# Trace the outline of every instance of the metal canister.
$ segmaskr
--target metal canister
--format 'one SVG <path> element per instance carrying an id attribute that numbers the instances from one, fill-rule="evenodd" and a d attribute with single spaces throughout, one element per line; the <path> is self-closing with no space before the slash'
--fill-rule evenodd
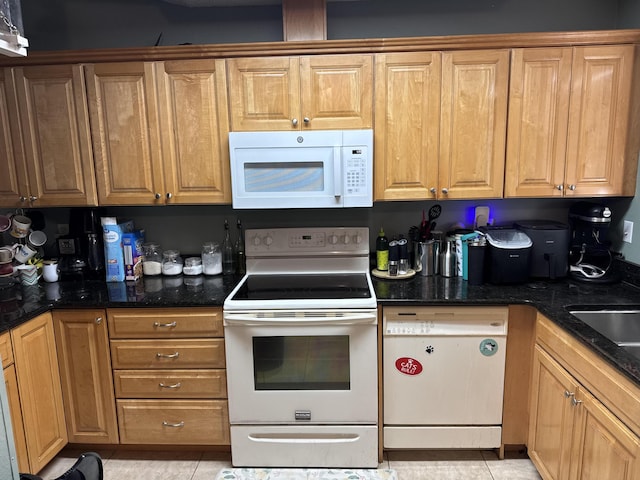
<path id="1" fill-rule="evenodd" d="M 455 242 L 455 238 L 448 238 L 443 241 L 442 250 L 440 253 L 440 274 L 444 277 L 453 277 L 457 276 L 457 258 Z"/>

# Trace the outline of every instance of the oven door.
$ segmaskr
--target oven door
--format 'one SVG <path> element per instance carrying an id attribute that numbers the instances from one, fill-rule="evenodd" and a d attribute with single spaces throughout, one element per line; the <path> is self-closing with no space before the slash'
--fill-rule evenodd
<path id="1" fill-rule="evenodd" d="M 377 420 L 377 318 L 375 310 L 362 311 L 252 312 L 224 312 L 230 424 L 375 424 Z"/>

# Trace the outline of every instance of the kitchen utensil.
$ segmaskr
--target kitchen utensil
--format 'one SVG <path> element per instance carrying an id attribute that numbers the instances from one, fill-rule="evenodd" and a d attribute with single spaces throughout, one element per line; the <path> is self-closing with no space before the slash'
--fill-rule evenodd
<path id="1" fill-rule="evenodd" d="M 31 225 L 31 221 L 28 217 L 21 215 L 14 215 L 12 218 L 12 224 L 11 235 L 16 238 L 25 238 L 29 233 Z"/>

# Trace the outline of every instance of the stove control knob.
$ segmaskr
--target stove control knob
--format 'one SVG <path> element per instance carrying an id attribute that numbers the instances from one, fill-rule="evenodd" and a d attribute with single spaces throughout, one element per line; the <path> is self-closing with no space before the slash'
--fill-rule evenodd
<path id="1" fill-rule="evenodd" d="M 260 238 L 257 234 L 255 237 L 254 235 L 253 242 L 254 246 L 258 246 L 262 243 Z"/>
<path id="2" fill-rule="evenodd" d="M 330 235 L 329 234 L 328 240 L 330 244 L 334 245 L 338 243 L 338 237 L 334 234 Z"/>
<path id="3" fill-rule="evenodd" d="M 351 240 L 350 236 L 346 234 L 346 235 L 343 236 L 342 240 L 345 245 L 349 244 Z"/>
<path id="4" fill-rule="evenodd" d="M 265 245 L 270 246 L 273 242 L 273 238 L 269 235 L 267 235 L 264 239 L 263 241 Z"/>
<path id="5" fill-rule="evenodd" d="M 353 236 L 353 240 L 355 244 L 360 244 L 362 241 L 362 236 L 360 234 L 356 234 Z"/>

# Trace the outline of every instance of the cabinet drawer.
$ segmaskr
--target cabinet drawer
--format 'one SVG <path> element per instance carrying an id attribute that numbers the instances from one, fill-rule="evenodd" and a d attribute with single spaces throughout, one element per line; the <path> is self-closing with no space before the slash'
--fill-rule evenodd
<path id="1" fill-rule="evenodd" d="M 160 309 L 148 309 L 108 309 L 108 326 L 110 338 L 169 338 L 192 337 L 223 337 L 222 314 L 221 309 L 211 309 L 183 308 L 174 310 Z"/>
<path id="2" fill-rule="evenodd" d="M 116 398 L 226 398 L 227 394 L 226 387 L 226 377 L 225 370 L 116 370 L 114 376 Z"/>
<path id="3" fill-rule="evenodd" d="M 230 444 L 229 433 L 228 408 L 226 400 L 117 400 L 117 407 L 120 432 L 120 443 L 125 444 L 143 444 L 226 445 Z"/>
<path id="4" fill-rule="evenodd" d="M 11 333 L 7 332 L 0 335 L 0 357 L 2 360 L 2 367 L 3 369 L 10 365 L 14 363 L 13 352 L 11 345 L 11 339 L 10 334 Z"/>
<path id="5" fill-rule="evenodd" d="M 175 340 L 112 340 L 110 345 L 113 369 L 126 369 L 165 368 L 169 369 L 184 368 L 225 368 L 224 339 L 177 339 Z"/>

